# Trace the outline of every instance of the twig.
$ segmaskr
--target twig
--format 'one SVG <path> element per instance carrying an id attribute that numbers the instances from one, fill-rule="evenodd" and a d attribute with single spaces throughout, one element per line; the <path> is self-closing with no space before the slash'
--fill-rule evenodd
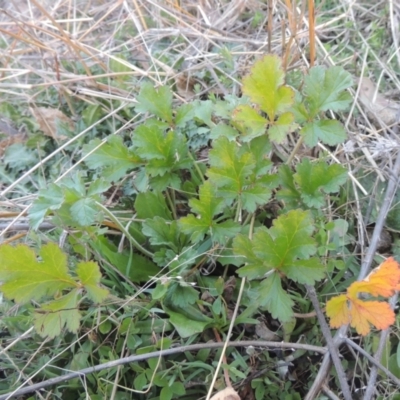
<path id="1" fill-rule="evenodd" d="M 323 354 L 327 352 L 327 348 L 299 343 L 291 343 L 267 341 L 258 341 L 240 341 L 224 343 L 206 343 L 184 346 L 149 353 L 140 355 L 135 355 L 123 358 L 73 372 L 32 385 L 31 386 L 19 389 L 0 396 L 0 400 L 6 400 L 42 389 L 59 383 L 114 367 L 130 363 L 146 360 L 163 356 L 167 356 L 190 351 L 197 351 L 203 349 L 216 349 L 224 347 L 244 347 L 248 346 L 259 347 L 263 347 L 273 349 L 285 348 L 294 349 L 302 349 L 313 352 L 317 352 Z"/>
<path id="2" fill-rule="evenodd" d="M 323 386 L 322 384 L 322 389 L 327 396 L 332 400 L 340 400 L 339 397 L 337 397 L 335 393 L 332 392 L 326 384 L 324 384 Z"/>
<path id="3" fill-rule="evenodd" d="M 366 358 L 367 358 L 374 367 L 381 370 L 382 371 L 400 387 L 400 379 L 398 378 L 378 361 L 376 358 L 372 356 L 366 351 L 350 339 L 349 338 L 345 338 L 344 340 L 347 345 L 351 347 L 355 350 L 357 351 Z M 387 332 L 389 330 L 385 330 L 383 333 Z M 371 374 L 369 378 L 370 380 L 371 378 Z M 365 396 L 364 399 L 365 400 Z"/>
<path id="4" fill-rule="evenodd" d="M 32 327 L 19 336 L 14 340 L 7 346 L 3 349 L 0 350 L 0 356 L 11 348 L 21 340 L 25 338 L 30 335 L 34 328 Z"/>
<path id="5" fill-rule="evenodd" d="M 321 310 L 316 292 L 314 286 L 306 285 L 309 296 L 317 314 L 317 317 L 320 324 L 323 335 L 326 341 L 330 356 L 331 357 L 337 372 L 337 374 L 343 395 L 346 400 L 352 400 L 351 392 L 338 354 L 338 349 L 333 340 L 330 329 Z"/>
<path id="6" fill-rule="evenodd" d="M 235 323 L 238 311 L 240 305 L 241 297 L 243 293 L 246 280 L 245 278 L 242 278 L 238 296 L 235 307 L 234 311 L 229 328 L 223 348 L 216 369 L 207 395 L 206 400 L 210 399 L 212 394 L 213 388 L 217 379 L 219 370 L 222 364 L 226 350 L 228 346 L 229 340 L 232 333 L 233 327 Z"/>
<path id="7" fill-rule="evenodd" d="M 32 229 L 30 228 L 32 227 L 28 224 L 30 223 L 25 223 L 21 222 L 23 223 L 15 223 L 9 231 L 23 231 Z M 52 229 L 56 227 L 53 223 L 44 222 L 39 225 L 37 229 L 40 230 L 47 230 Z M 0 231 L 9 227 L 9 223 L 0 223 Z"/>
<path id="8" fill-rule="evenodd" d="M 308 18 L 309 22 L 309 31 L 310 51 L 310 67 L 314 67 L 315 55 L 315 19 L 314 4 L 314 0 L 308 0 L 308 10 L 309 14 Z"/>
<path id="9" fill-rule="evenodd" d="M 225 384 L 227 387 L 232 386 L 230 379 L 229 372 L 227 368 L 225 366 L 223 371 L 224 373 Z M 220 336 L 218 331 L 217 328 L 213 328 L 214 335 L 217 342 L 222 342 L 221 336 Z M 225 365 L 229 365 L 228 364 L 227 358 L 225 352 L 222 352 L 221 356 L 223 357 L 222 361 Z M 228 341 L 228 338 L 225 340 Z M 217 374 L 217 371 L 214 373 Z"/>

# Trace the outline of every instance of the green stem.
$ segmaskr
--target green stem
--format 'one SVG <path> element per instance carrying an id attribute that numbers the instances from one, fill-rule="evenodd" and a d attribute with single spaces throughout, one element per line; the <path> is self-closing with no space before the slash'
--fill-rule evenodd
<path id="1" fill-rule="evenodd" d="M 239 198 L 238 200 L 236 212 L 235 219 L 236 222 L 239 222 L 241 211 L 241 199 Z"/>
<path id="2" fill-rule="evenodd" d="M 167 189 L 166 192 L 166 197 L 172 212 L 174 220 L 178 220 L 176 212 L 175 203 L 171 197 L 170 194 L 169 189 Z"/>
<path id="3" fill-rule="evenodd" d="M 304 139 L 304 136 L 301 136 L 296 144 L 287 161 L 286 162 L 287 165 L 289 165 L 298 151 L 300 147 L 303 143 Z"/>
<path id="4" fill-rule="evenodd" d="M 197 172 L 198 172 L 199 176 L 203 183 L 205 182 L 205 180 L 203 174 L 198 165 L 196 161 L 190 151 L 188 151 L 189 158 L 193 161 L 193 164 Z"/>
<path id="5" fill-rule="evenodd" d="M 249 223 L 250 219 L 252 219 L 254 214 L 250 213 L 246 213 L 246 216 L 242 224 L 244 226 L 245 226 Z"/>
<path id="6" fill-rule="evenodd" d="M 249 239 L 251 240 L 253 236 L 254 225 L 255 221 L 255 213 L 253 213 L 251 217 L 250 225 L 249 230 Z"/>
<path id="7" fill-rule="evenodd" d="M 153 258 L 153 254 L 138 243 L 129 232 L 111 212 L 99 202 L 95 202 L 111 219 L 120 229 L 130 241 L 133 245 L 137 249 L 145 255 L 151 258 Z"/>

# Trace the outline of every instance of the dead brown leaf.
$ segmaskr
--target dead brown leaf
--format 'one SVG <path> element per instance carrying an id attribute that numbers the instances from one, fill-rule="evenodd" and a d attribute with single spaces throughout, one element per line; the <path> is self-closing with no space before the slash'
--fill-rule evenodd
<path id="1" fill-rule="evenodd" d="M 6 139 L 0 140 L 0 156 L 2 156 L 5 152 L 8 147 L 14 144 L 18 143 L 22 143 L 26 141 L 26 135 L 22 134 L 17 134 L 4 138 Z"/>
<path id="2" fill-rule="evenodd" d="M 40 129 L 45 135 L 57 140 L 64 140 L 68 139 L 68 137 L 59 133 L 59 129 L 58 125 L 60 122 L 66 124 L 71 131 L 73 131 L 75 126 L 74 122 L 61 111 L 57 109 L 52 108 L 40 107 L 31 107 L 30 110 L 32 114 L 35 118 L 40 127 Z"/>
<path id="3" fill-rule="evenodd" d="M 277 341 L 281 340 L 279 336 L 269 329 L 263 321 L 260 321 L 260 323 L 256 325 L 255 330 L 256 335 L 263 340 L 270 341 Z"/>
<path id="4" fill-rule="evenodd" d="M 400 106 L 398 103 L 391 101 L 377 91 L 376 84 L 366 77 L 360 79 L 360 86 L 359 99 L 366 109 L 369 115 L 375 120 L 389 126 L 400 122 Z"/>
<path id="5" fill-rule="evenodd" d="M 2 156 L 7 148 L 12 145 L 16 143 L 21 143 L 26 141 L 26 136 L 23 132 L 19 132 L 18 130 L 14 128 L 11 122 L 6 119 L 0 119 L 0 156 Z"/>

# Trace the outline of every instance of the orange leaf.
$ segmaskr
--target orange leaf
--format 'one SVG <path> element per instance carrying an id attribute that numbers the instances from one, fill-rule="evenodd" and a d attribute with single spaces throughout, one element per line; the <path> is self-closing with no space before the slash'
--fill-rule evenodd
<path id="1" fill-rule="evenodd" d="M 395 290 L 396 290 L 400 280 L 400 271 L 399 264 L 395 261 L 393 257 L 390 257 L 378 267 L 371 272 L 363 281 L 355 282 L 348 288 L 347 292 L 349 297 L 356 299 L 359 292 L 368 293 L 374 296 L 378 296 L 389 297 L 393 295 Z"/>
<path id="2" fill-rule="evenodd" d="M 370 324 L 374 325 L 378 329 L 382 330 L 386 329 L 395 322 L 395 315 L 388 303 L 376 301 L 363 301 L 359 299 L 351 301 L 350 317 L 351 315 L 351 326 L 354 327 L 359 334 L 364 335 L 368 334 L 370 330 Z"/>
<path id="3" fill-rule="evenodd" d="M 338 328 L 343 325 L 350 323 L 351 321 L 350 311 L 347 304 L 347 296 L 342 294 L 343 295 L 336 296 L 330 299 L 326 304 L 326 313 L 330 320 L 330 326 L 333 328 Z"/>
<path id="4" fill-rule="evenodd" d="M 347 294 L 334 297 L 329 300 L 326 305 L 326 311 L 327 315 L 330 319 L 330 326 L 336 328 L 349 323 L 353 326 L 360 335 L 367 335 L 370 331 L 370 325 L 374 325 L 378 329 L 386 329 L 395 322 L 395 315 L 388 303 L 377 301 L 364 301 L 359 298 L 359 293 L 368 293 L 375 297 L 378 296 L 388 297 L 393 295 L 396 290 L 400 290 L 400 266 L 391 256 L 377 268 L 372 271 L 363 281 L 355 282 L 347 288 Z"/>

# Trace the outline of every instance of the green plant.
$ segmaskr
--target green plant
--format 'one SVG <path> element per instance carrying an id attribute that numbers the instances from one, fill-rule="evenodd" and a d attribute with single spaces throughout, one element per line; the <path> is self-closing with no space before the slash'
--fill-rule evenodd
<path id="1" fill-rule="evenodd" d="M 32 301 L 40 302 L 41 306 L 33 310 L 35 330 L 42 336 L 52 338 L 59 335 L 64 328 L 71 332 L 77 332 L 79 328 L 81 315 L 79 309 L 80 305 L 86 297 L 94 303 L 101 303 L 107 296 L 109 291 L 99 286 L 101 274 L 97 264 L 91 261 L 77 263 L 74 269 L 75 276 L 71 275 L 68 270 L 66 256 L 57 245 L 50 243 L 41 247 L 40 252 L 40 260 L 37 260 L 34 252 L 26 246 L 22 245 L 14 247 L 4 245 L 0 247 L 0 257 L 2 265 L 0 273 L 0 278 L 3 282 L 1 288 L 6 297 L 22 304 Z M 49 297 L 53 299 L 44 303 Z"/>
<path id="2" fill-rule="evenodd" d="M 18 301 L 36 301 L 35 308 L 23 311 L 35 316 L 35 326 L 40 334 L 55 337 L 63 327 L 72 333 L 78 332 L 80 314 L 83 321 L 82 329 L 91 329 L 95 316 L 84 301 L 84 296 L 98 304 L 99 334 L 113 336 L 118 350 L 128 347 L 132 351 L 149 351 L 154 334 L 176 331 L 171 340 L 190 342 L 201 335 L 224 334 L 229 324 L 229 312 L 237 297 L 236 286 L 228 287 L 225 279 L 229 270 L 248 280 L 237 324 L 257 324 L 256 317 L 267 310 L 275 320 L 284 323 L 283 333 L 289 341 L 295 326 L 289 327 L 297 311 L 307 311 L 310 303 L 302 299 L 306 285 L 314 285 L 340 263 L 332 245 L 334 224 L 323 210 L 339 191 L 347 176 L 346 169 L 333 163 L 322 153 L 318 159 L 305 158 L 293 167 L 292 162 L 302 146 L 313 147 L 320 141 L 328 145 L 337 145 L 345 140 L 345 132 L 339 121 L 327 117 L 328 111 L 340 112 L 351 102 L 346 90 L 351 84 L 350 76 L 341 68 L 312 67 L 297 91 L 285 84 L 285 76 L 279 57 L 267 56 L 257 62 L 243 81 L 243 97 L 212 98 L 175 107 L 172 92 L 167 86 L 155 88 L 147 82 L 142 85 L 134 111 L 126 108 L 125 113 L 144 113 L 148 118 L 133 131 L 130 137 L 110 136 L 105 140 L 95 139 L 83 147 L 85 166 L 79 174 L 43 189 L 29 211 L 31 226 L 37 230 L 46 217 L 59 227 L 75 230 L 68 240 L 69 250 L 78 258 L 96 258 L 101 266 L 102 276 L 93 260 L 78 263 L 71 276 L 65 268 L 65 255 L 54 245 L 43 246 L 40 252 L 44 260 L 37 262 L 31 250 L 23 248 L 29 259 L 27 266 L 35 265 L 35 277 L 30 286 L 38 288 L 36 295 L 22 295 L 25 270 L 20 268 L 17 261 L 22 248 L 2 247 L 0 253 L 0 278 L 5 282 L 1 288 L 6 298 Z M 184 393 L 183 383 L 193 378 L 192 368 L 198 365 L 203 380 L 209 373 L 208 354 L 199 361 L 194 359 L 188 372 L 174 368 L 173 361 L 133 366 L 135 390 L 148 385 L 153 396 L 168 399 Z M 274 163 L 272 157 L 277 145 L 284 144 L 289 135 L 297 138 L 297 143 L 290 156 Z M 120 202 L 113 208 L 103 204 L 110 188 L 121 189 Z M 236 366 L 227 367 L 233 380 L 245 376 L 247 356 Z M 104 345 L 94 358 L 104 361 L 114 358 L 114 352 Z M 44 286 L 49 270 L 62 268 L 62 273 L 56 275 L 51 286 Z M 99 387 L 94 380 L 89 388 L 93 393 L 108 392 L 111 386 Z M 121 233 L 126 240 L 118 244 L 107 228 Z M 296 399 L 298 395 L 289 382 L 285 391 Z M 56 256 L 50 265 L 46 259 L 49 248 Z M 54 317 L 60 322 L 56 331 L 52 324 Z M 160 341 L 156 346 L 170 346 L 171 342 Z M 55 298 L 44 304 L 45 296 Z M 206 144 L 208 156 L 202 159 Z M 11 291 L 7 276 L 13 280 Z M 309 328 L 297 328 L 297 334 Z M 132 305 L 124 296 L 134 299 Z"/>

